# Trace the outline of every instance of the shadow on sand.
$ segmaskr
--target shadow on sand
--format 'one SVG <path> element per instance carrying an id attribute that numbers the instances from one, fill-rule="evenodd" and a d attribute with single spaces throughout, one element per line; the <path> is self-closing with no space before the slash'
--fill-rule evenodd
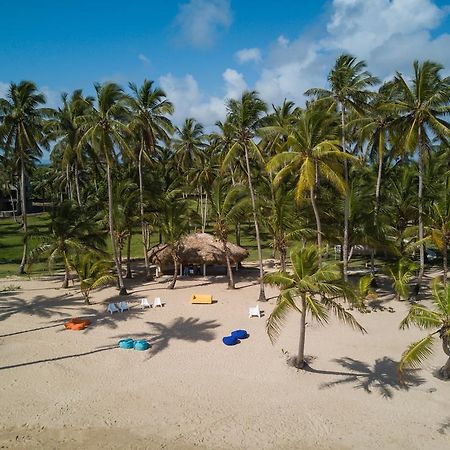
<path id="1" fill-rule="evenodd" d="M 387 399 L 391 399 L 396 391 L 402 390 L 407 391 L 410 386 L 418 386 L 424 383 L 425 379 L 417 375 L 417 369 L 410 369 L 405 371 L 403 384 L 399 381 L 397 373 L 398 366 L 398 362 L 390 358 L 386 357 L 376 359 L 373 365 L 361 361 L 346 357 L 333 360 L 342 366 L 347 372 L 320 370 L 315 369 L 309 366 L 304 370 L 314 373 L 329 375 L 336 375 L 344 378 L 321 384 L 319 389 L 325 389 L 334 387 L 343 384 L 354 384 L 354 389 L 361 389 L 370 394 L 374 391 L 378 392 L 380 396 Z"/>
<path id="2" fill-rule="evenodd" d="M 149 352 L 150 356 L 154 356 L 168 347 L 173 340 L 182 340 L 192 342 L 203 341 L 207 342 L 215 339 L 216 335 L 213 330 L 221 325 L 214 320 L 206 321 L 202 321 L 198 318 L 188 318 L 178 317 L 167 325 L 156 322 L 145 322 L 149 327 L 149 331 L 142 333 L 133 335 L 133 339 L 146 339 L 151 345 Z M 128 335 L 118 335 L 113 339 L 121 339 L 131 337 Z"/>

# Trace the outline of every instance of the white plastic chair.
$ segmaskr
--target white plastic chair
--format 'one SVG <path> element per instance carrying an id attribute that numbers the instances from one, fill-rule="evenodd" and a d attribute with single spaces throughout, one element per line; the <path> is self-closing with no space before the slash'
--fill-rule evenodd
<path id="1" fill-rule="evenodd" d="M 145 309 L 146 307 L 150 308 L 152 306 L 149 303 L 147 298 L 141 298 L 141 300 L 140 305 L 142 309 Z"/>
<path id="2" fill-rule="evenodd" d="M 125 310 L 129 310 L 129 306 L 128 306 L 127 302 L 120 302 L 119 305 L 120 312 L 124 312 Z"/>
<path id="3" fill-rule="evenodd" d="M 113 303 L 109 303 L 107 308 L 107 312 L 110 312 L 108 313 L 113 314 L 115 312 L 119 312 L 119 310 L 115 304 Z"/>
<path id="4" fill-rule="evenodd" d="M 261 313 L 259 305 L 258 305 L 254 307 L 249 307 L 249 318 L 256 316 L 257 317 L 261 317 Z"/>
<path id="5" fill-rule="evenodd" d="M 163 305 L 160 298 L 158 297 L 156 297 L 153 304 L 153 308 L 154 308 L 158 306 L 162 307 Z"/>

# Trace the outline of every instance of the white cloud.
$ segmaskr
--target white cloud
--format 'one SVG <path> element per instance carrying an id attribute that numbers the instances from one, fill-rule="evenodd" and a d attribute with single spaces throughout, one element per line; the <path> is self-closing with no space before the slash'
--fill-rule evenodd
<path id="1" fill-rule="evenodd" d="M 139 53 L 138 55 L 138 59 L 145 64 L 149 64 L 150 62 L 149 58 L 145 55 L 143 53 Z"/>
<path id="2" fill-rule="evenodd" d="M 256 48 L 245 48 L 240 50 L 235 53 L 235 56 L 240 63 L 244 63 L 253 61 L 253 62 L 257 63 L 261 61 L 261 53 L 260 49 Z"/>
<path id="3" fill-rule="evenodd" d="M 174 24 L 177 29 L 179 34 L 178 38 L 182 45 L 186 43 L 198 48 L 207 48 L 212 46 L 220 29 L 227 28 L 232 24 L 232 15 L 230 5 L 230 0 L 190 0 L 189 2 L 180 5 L 178 14 L 175 19 Z"/>

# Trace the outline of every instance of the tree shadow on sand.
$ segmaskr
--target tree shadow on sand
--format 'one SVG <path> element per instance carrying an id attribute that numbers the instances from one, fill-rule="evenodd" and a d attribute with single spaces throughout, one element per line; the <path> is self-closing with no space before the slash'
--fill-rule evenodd
<path id="1" fill-rule="evenodd" d="M 338 375 L 344 377 L 331 382 L 321 384 L 320 389 L 331 388 L 343 384 L 355 384 L 354 389 L 361 389 L 370 394 L 376 390 L 382 398 L 392 399 L 395 391 L 403 390 L 408 391 L 410 386 L 418 386 L 424 383 L 425 379 L 417 375 L 417 369 L 409 369 L 404 372 L 404 381 L 400 382 L 397 374 L 398 362 L 386 357 L 376 359 L 373 365 L 361 361 L 346 357 L 333 360 L 339 364 L 345 369 L 352 372 L 345 372 L 318 370 L 309 367 L 305 369 L 311 372 L 332 375 Z"/>
<path id="2" fill-rule="evenodd" d="M 201 322 L 199 318 L 188 318 L 178 317 L 168 325 L 156 322 L 146 322 L 150 329 L 149 332 L 134 334 L 132 338 L 139 339 L 146 339 L 151 345 L 149 353 L 152 357 L 159 353 L 168 347 L 173 340 L 182 340 L 192 342 L 203 341 L 207 342 L 215 339 L 216 335 L 213 330 L 221 325 L 214 320 L 206 321 Z M 130 335 L 119 335 L 114 337 L 117 339 L 128 338 Z"/>
<path id="3" fill-rule="evenodd" d="M 450 433 L 450 415 L 448 418 L 443 421 L 437 431 L 441 434 L 443 434 Z"/>

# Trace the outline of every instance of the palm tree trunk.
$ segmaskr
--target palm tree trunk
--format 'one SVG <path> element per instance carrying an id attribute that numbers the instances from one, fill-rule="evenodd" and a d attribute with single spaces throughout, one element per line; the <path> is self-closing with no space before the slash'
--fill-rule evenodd
<path id="1" fill-rule="evenodd" d="M 25 266 L 27 262 L 28 245 L 27 230 L 27 218 L 26 203 L 25 172 L 25 167 L 23 158 L 22 156 L 21 160 L 21 175 L 20 186 L 21 206 L 22 226 L 24 237 L 23 251 L 22 258 L 18 271 L 18 274 L 25 274 Z"/>
<path id="2" fill-rule="evenodd" d="M 169 286 L 168 285 L 168 289 L 174 289 L 177 280 L 178 274 L 178 259 L 176 255 L 174 254 L 172 254 L 173 261 L 174 265 L 174 271 L 173 278 Z"/>
<path id="3" fill-rule="evenodd" d="M 10 201 L 12 209 L 13 217 L 14 222 L 17 223 L 16 212 L 16 206 L 13 199 L 11 189 L 9 192 Z"/>
<path id="4" fill-rule="evenodd" d="M 318 254 L 318 258 L 319 266 L 321 263 L 321 259 L 322 239 L 322 235 L 321 222 L 319 212 L 316 201 L 315 194 L 315 190 L 313 185 L 310 189 L 310 194 L 312 207 L 314 212 L 316 222 L 317 238 Z"/>
<path id="5" fill-rule="evenodd" d="M 422 130 L 419 125 L 418 134 L 419 155 L 418 162 L 418 206 L 418 227 L 419 241 L 422 242 L 424 237 L 423 210 L 423 179 L 424 161 L 422 139 Z M 425 258 L 425 248 L 423 243 L 421 243 L 419 249 L 419 259 L 420 257 L 419 266 L 419 273 L 417 281 L 417 293 L 419 293 L 420 288 L 422 280 L 424 274 Z"/>
<path id="6" fill-rule="evenodd" d="M 306 300 L 302 295 L 302 310 L 300 322 L 300 330 L 299 345 L 297 358 L 296 363 L 296 367 L 300 369 L 304 368 L 305 362 L 304 351 L 305 345 L 306 323 Z"/>
<path id="7" fill-rule="evenodd" d="M 116 268 L 118 279 L 119 295 L 126 295 L 127 293 L 123 280 L 121 264 L 119 262 L 117 249 L 114 235 L 113 212 L 113 203 L 112 182 L 111 169 L 109 161 L 107 159 L 107 176 L 108 198 L 108 207 L 109 227 L 113 256 Z"/>
<path id="8" fill-rule="evenodd" d="M 382 139 L 380 134 L 379 140 L 378 163 L 378 168 L 375 195 L 374 222 L 375 228 L 377 224 L 378 215 L 380 204 L 380 197 L 382 176 L 383 166 L 383 157 L 384 143 L 384 139 Z M 371 273 L 374 277 L 375 269 L 375 253 L 374 249 L 371 249 Z"/>
<path id="9" fill-rule="evenodd" d="M 80 191 L 79 180 L 79 176 L 78 165 L 76 161 L 75 163 L 74 176 L 75 186 L 76 190 L 77 202 L 80 207 L 82 206 Z"/>
<path id="10" fill-rule="evenodd" d="M 344 175 L 345 183 L 344 206 L 344 223 L 343 244 L 342 248 L 343 268 L 343 273 L 344 281 L 348 282 L 348 253 L 349 231 L 349 211 L 350 207 L 349 203 L 350 199 L 348 190 L 349 178 L 348 163 L 346 159 L 344 161 Z M 342 135 L 341 140 L 342 149 L 344 153 L 347 153 L 346 147 L 345 132 L 345 109 L 343 104 L 341 104 L 341 131 Z"/>
<path id="11" fill-rule="evenodd" d="M 148 228 L 144 216 L 143 186 L 142 164 L 143 148 L 143 144 L 142 142 L 138 160 L 139 189 L 140 203 L 141 229 L 142 240 L 144 251 L 144 257 L 146 278 L 147 280 L 151 279 L 150 267 L 148 255 Z"/>
<path id="12" fill-rule="evenodd" d="M 237 222 L 235 228 L 236 243 L 239 247 L 241 244 L 241 235 L 240 224 L 241 223 Z"/>
<path id="13" fill-rule="evenodd" d="M 264 274 L 262 258 L 262 253 L 260 237 L 256 206 L 255 196 L 252 183 L 249 160 L 247 145 L 244 144 L 244 147 L 246 163 L 248 179 L 249 187 L 251 198 L 253 214 L 254 218 L 255 230 L 259 262 L 260 276 L 260 292 L 258 301 L 264 302 L 267 301 L 265 296 L 264 281 Z"/>
<path id="14" fill-rule="evenodd" d="M 127 241 L 127 256 L 126 269 L 126 273 L 125 278 L 128 279 L 132 279 L 131 262 L 131 247 L 132 233 L 132 229 L 130 229 Z"/>
<path id="15" fill-rule="evenodd" d="M 448 356 L 448 358 L 446 363 L 439 371 L 440 376 L 444 378 L 445 379 L 450 379 L 450 342 L 448 337 L 444 334 L 442 337 L 442 344 L 444 353 Z"/>
<path id="16" fill-rule="evenodd" d="M 230 259 L 229 255 L 229 251 L 226 240 L 222 240 L 223 248 L 225 254 L 227 267 L 228 283 L 228 289 L 233 289 L 235 288 Z"/>
<path id="17" fill-rule="evenodd" d="M 443 282 L 445 288 L 447 286 L 448 268 L 448 241 L 447 237 L 444 232 L 443 247 Z"/>
<path id="18" fill-rule="evenodd" d="M 70 277 L 69 269 L 67 265 L 67 263 L 65 263 L 65 271 L 64 278 L 62 286 L 64 289 L 68 288 L 69 282 L 69 275 Z"/>
<path id="19" fill-rule="evenodd" d="M 284 245 L 279 249 L 280 253 L 280 262 L 281 270 L 284 272 L 286 272 L 287 267 L 286 262 L 287 250 L 285 245 Z"/>
<path id="20" fill-rule="evenodd" d="M 206 228 L 207 222 L 208 204 L 208 194 L 206 190 L 205 192 L 205 196 L 204 213 L 204 218 L 203 231 L 204 233 Z"/>

